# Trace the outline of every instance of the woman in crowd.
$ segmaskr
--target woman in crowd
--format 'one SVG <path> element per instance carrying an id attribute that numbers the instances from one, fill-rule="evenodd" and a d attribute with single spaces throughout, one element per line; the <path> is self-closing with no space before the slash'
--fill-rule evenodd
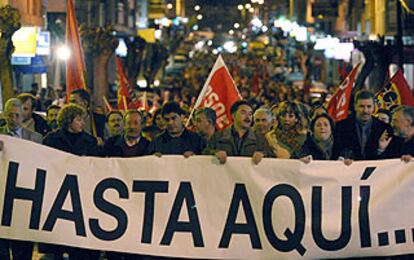
<path id="1" fill-rule="evenodd" d="M 305 106 L 298 102 L 290 102 L 281 102 L 278 106 L 276 114 L 276 124 L 273 130 L 266 134 L 266 138 L 269 144 L 278 158 L 291 158 L 294 153 L 299 152 L 306 139 L 307 133 L 307 125 L 308 125 Z"/>

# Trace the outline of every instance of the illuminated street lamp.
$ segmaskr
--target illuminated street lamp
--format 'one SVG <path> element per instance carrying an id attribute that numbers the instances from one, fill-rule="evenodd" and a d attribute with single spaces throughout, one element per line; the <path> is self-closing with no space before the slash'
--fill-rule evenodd
<path id="1" fill-rule="evenodd" d="M 169 3 L 167 5 L 167 9 L 171 10 L 173 8 L 173 4 Z"/>
<path id="2" fill-rule="evenodd" d="M 203 15 L 202 14 L 198 14 L 196 18 L 199 20 L 202 20 L 203 19 Z"/>
<path id="3" fill-rule="evenodd" d="M 200 5 L 196 5 L 194 8 L 195 11 L 199 11 L 201 9 Z"/>
<path id="4" fill-rule="evenodd" d="M 254 13 L 254 8 L 252 6 L 250 9 L 249 7 L 249 12 L 252 13 Z"/>
<path id="5" fill-rule="evenodd" d="M 62 46 L 60 46 L 57 50 L 57 57 L 61 60 L 65 61 L 69 59 L 71 54 L 69 49 L 64 45 Z"/>
<path id="6" fill-rule="evenodd" d="M 234 23 L 234 28 L 236 29 L 240 28 L 240 24 L 238 23 Z"/>
<path id="7" fill-rule="evenodd" d="M 229 32 L 230 35 L 233 35 L 234 34 L 234 30 L 230 29 Z"/>
<path id="8" fill-rule="evenodd" d="M 245 8 L 248 9 L 250 9 L 252 7 L 250 3 L 246 3 L 248 4 L 245 4 Z"/>
<path id="9" fill-rule="evenodd" d="M 244 6 L 243 8 L 243 5 L 240 4 L 237 6 L 238 10 L 241 10 L 239 11 L 243 10 Z"/>

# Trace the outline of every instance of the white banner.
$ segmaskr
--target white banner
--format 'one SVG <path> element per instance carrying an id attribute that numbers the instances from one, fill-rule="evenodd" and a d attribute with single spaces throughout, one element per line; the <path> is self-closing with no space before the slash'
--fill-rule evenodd
<path id="1" fill-rule="evenodd" d="M 40 145 L 6 136 L 0 136 L 6 145 L 0 155 L 0 237 L 68 245 L 78 247 L 152 255 L 195 258 L 260 259 L 336 258 L 345 257 L 391 255 L 414 253 L 413 233 L 414 229 L 414 217 L 412 213 L 414 206 L 414 163 L 404 163 L 398 160 L 355 162 L 349 167 L 339 162 L 314 161 L 307 165 L 295 160 L 264 159 L 258 166 L 254 166 L 249 158 L 229 158 L 225 165 L 221 165 L 212 157 L 200 156 L 187 159 L 180 156 L 144 157 L 127 159 L 78 157 Z"/>

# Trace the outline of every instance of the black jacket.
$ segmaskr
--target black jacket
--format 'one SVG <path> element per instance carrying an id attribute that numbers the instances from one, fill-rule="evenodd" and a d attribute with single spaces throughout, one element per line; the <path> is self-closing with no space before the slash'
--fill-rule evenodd
<path id="1" fill-rule="evenodd" d="M 189 131 L 185 129 L 180 137 L 171 137 L 166 131 L 156 137 L 150 144 L 147 150 L 147 154 L 151 154 L 158 153 L 169 155 L 180 155 L 184 154 L 184 152 L 188 151 L 192 151 L 195 155 L 200 155 L 202 151 L 206 145 L 203 139 L 197 134 Z"/>
<path id="2" fill-rule="evenodd" d="M 75 142 L 73 143 L 70 142 L 69 134 L 67 131 L 60 129 L 52 132 L 47 135 L 43 140 L 43 144 L 56 149 L 77 155 L 82 156 L 98 156 L 98 148 L 96 138 L 90 135 L 85 132 L 80 133 Z"/>
<path id="3" fill-rule="evenodd" d="M 373 117 L 372 116 L 372 120 L 371 130 L 364 150 L 366 154 L 361 153 L 361 145 L 358 136 L 355 116 L 351 116 L 337 123 L 334 133 L 334 138 L 333 159 L 337 159 L 341 154 L 350 159 L 357 160 L 373 160 L 377 158 L 378 142 L 382 134 L 386 130 L 391 131 L 391 127 L 388 125 Z"/>
<path id="4" fill-rule="evenodd" d="M 394 135 L 390 143 L 385 151 L 379 157 L 379 159 L 386 159 L 399 158 L 404 155 L 410 155 L 414 156 L 414 138 L 411 139 L 407 141 L 403 140 L 405 139 Z"/>
<path id="5" fill-rule="evenodd" d="M 304 144 L 299 152 L 295 153 L 291 156 L 295 159 L 299 159 L 303 157 L 311 155 L 313 160 L 331 160 L 332 158 L 332 152 L 329 156 L 329 154 L 325 154 L 320 147 L 316 144 L 314 139 L 309 134 Z"/>
<path id="6" fill-rule="evenodd" d="M 130 155 L 128 156 L 124 153 L 123 146 L 126 145 L 124 138 L 124 135 L 119 135 L 111 137 L 107 140 L 106 140 L 103 148 L 101 153 L 103 156 L 112 157 L 125 157 L 142 156 L 146 154 L 146 151 L 150 142 L 145 138 L 141 136 L 140 140 L 139 141 L 134 147 L 136 149 L 136 153 L 134 155 Z"/>
<path id="7" fill-rule="evenodd" d="M 41 134 L 42 136 L 46 136 L 51 130 L 46 120 L 41 116 L 35 113 L 32 113 L 32 117 L 34 121 L 34 127 L 35 127 L 34 131 Z"/>

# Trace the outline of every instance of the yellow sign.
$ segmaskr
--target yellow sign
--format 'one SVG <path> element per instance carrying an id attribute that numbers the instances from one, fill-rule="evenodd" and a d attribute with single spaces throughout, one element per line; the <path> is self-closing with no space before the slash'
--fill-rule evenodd
<path id="1" fill-rule="evenodd" d="M 17 57 L 34 57 L 36 53 L 36 44 L 37 40 L 38 28 L 36 27 L 22 27 L 17 31 L 13 34 L 12 39 L 15 48 L 14 52 L 12 56 Z"/>
<path id="2" fill-rule="evenodd" d="M 154 43 L 156 42 L 155 37 L 155 29 L 144 29 L 142 30 L 138 30 L 138 36 L 142 38 L 148 43 Z"/>

